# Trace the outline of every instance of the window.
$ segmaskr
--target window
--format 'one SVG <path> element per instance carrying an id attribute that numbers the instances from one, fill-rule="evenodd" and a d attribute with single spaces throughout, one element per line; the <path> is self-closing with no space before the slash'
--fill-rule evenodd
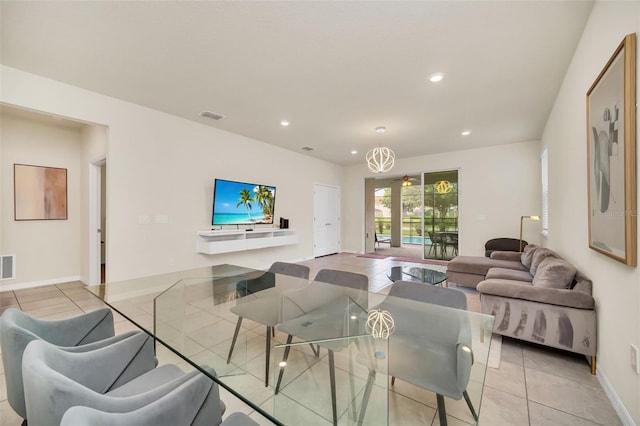
<path id="1" fill-rule="evenodd" d="M 548 171 L 548 151 L 546 147 L 545 147 L 542 153 L 541 158 L 541 167 L 542 189 L 542 210 L 541 223 L 542 235 L 547 236 L 549 231 L 548 204 L 549 204 Z"/>

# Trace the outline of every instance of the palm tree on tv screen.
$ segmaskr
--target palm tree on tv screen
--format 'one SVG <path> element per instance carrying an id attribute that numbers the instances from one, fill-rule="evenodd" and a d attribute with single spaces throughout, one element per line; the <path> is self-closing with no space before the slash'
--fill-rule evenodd
<path id="1" fill-rule="evenodd" d="M 238 203 L 236 204 L 236 208 L 242 205 L 246 208 L 249 219 L 252 221 L 250 210 L 252 209 L 252 207 L 251 203 L 253 200 L 251 192 L 247 189 L 243 189 L 239 192 L 240 196 Z"/>
<path id="2" fill-rule="evenodd" d="M 270 222 L 273 215 L 274 205 L 274 199 L 273 192 L 269 188 L 265 186 L 259 185 L 254 189 L 255 193 L 255 199 L 263 210 L 264 218 L 264 222 Z"/>

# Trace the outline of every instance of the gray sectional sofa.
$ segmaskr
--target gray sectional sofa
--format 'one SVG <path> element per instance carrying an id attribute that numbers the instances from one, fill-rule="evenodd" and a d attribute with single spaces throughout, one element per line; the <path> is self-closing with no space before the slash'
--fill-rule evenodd
<path id="1" fill-rule="evenodd" d="M 591 370 L 595 375 L 596 337 L 596 318 L 595 301 L 592 296 L 592 282 L 572 265 L 550 249 L 529 245 L 521 252 L 493 252 L 490 257 L 458 256 L 448 264 L 448 282 L 476 288 L 480 294 L 482 312 L 495 316 L 494 333 L 591 356 Z"/>

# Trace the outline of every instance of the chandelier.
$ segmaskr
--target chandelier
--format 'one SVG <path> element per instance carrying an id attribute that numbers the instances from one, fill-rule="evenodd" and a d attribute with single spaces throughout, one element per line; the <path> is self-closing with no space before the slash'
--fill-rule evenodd
<path id="1" fill-rule="evenodd" d="M 373 173 L 384 173 L 389 171 L 394 165 L 395 157 L 395 153 L 389 148 L 380 146 L 372 149 L 366 154 L 366 158 L 368 169 Z"/>
<path id="2" fill-rule="evenodd" d="M 439 181 L 434 184 L 435 191 L 439 194 L 444 194 L 448 193 L 452 190 L 452 186 L 450 182 L 445 180 L 441 180 L 443 181 Z"/>
<path id="3" fill-rule="evenodd" d="M 374 309 L 369 312 L 366 324 L 366 330 L 371 334 L 373 338 L 384 339 L 388 339 L 391 333 L 393 333 L 395 326 L 394 320 L 389 311 L 378 309 Z"/>
<path id="4" fill-rule="evenodd" d="M 409 175 L 405 175 L 403 178 L 401 185 L 406 187 L 407 186 L 411 186 L 412 184 L 411 179 L 407 176 Z"/>

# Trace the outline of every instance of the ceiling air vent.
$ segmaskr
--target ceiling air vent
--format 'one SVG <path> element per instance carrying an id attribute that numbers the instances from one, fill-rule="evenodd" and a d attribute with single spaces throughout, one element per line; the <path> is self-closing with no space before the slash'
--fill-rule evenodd
<path id="1" fill-rule="evenodd" d="M 305 146 L 300 149 L 307 151 L 311 151 L 315 150 L 315 148 L 307 146 Z"/>
<path id="2" fill-rule="evenodd" d="M 200 116 L 207 118 L 209 118 L 215 120 L 219 120 L 224 118 L 224 115 L 215 112 L 209 111 L 204 111 L 200 113 Z"/>

